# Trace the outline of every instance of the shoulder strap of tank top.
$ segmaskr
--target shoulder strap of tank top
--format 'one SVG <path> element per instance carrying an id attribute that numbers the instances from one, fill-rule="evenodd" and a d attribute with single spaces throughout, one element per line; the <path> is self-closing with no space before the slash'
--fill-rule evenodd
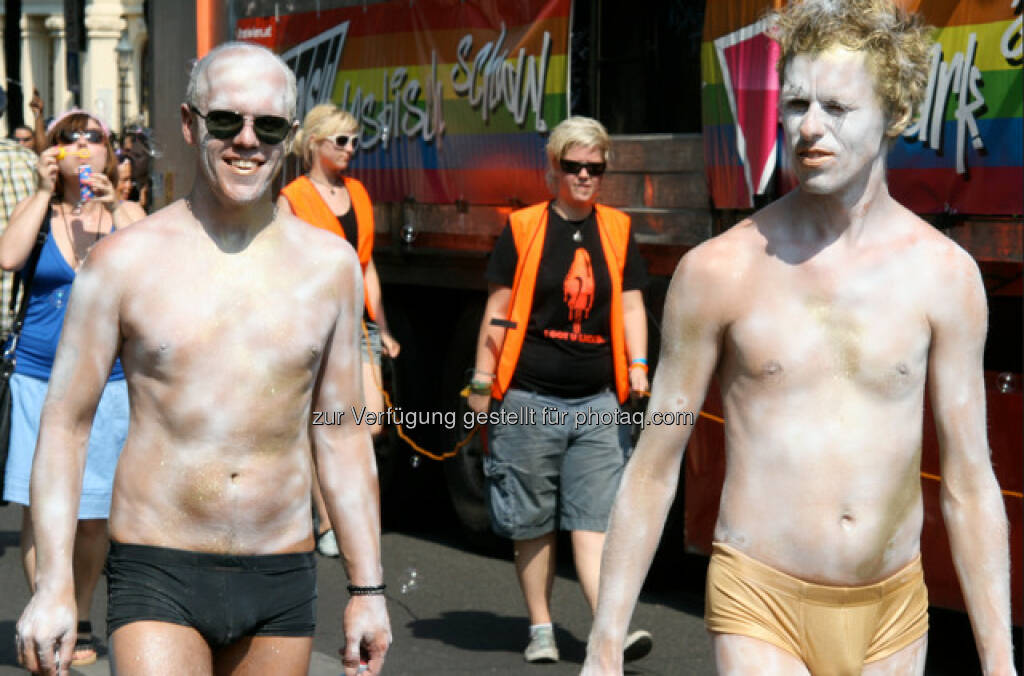
<path id="1" fill-rule="evenodd" d="M 22 289 L 21 298 L 16 319 L 12 328 L 12 335 L 15 343 L 23 324 L 28 305 L 27 298 L 41 253 L 42 249 L 50 230 L 52 209 L 48 209 L 41 225 L 32 251 L 25 265 L 20 271 L 16 272 L 10 301 L 12 309 L 18 296 L 18 288 Z"/>

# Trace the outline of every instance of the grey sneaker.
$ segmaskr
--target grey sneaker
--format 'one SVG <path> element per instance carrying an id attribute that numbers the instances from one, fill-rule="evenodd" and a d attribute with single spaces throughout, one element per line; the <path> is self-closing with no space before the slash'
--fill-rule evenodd
<path id="1" fill-rule="evenodd" d="M 323 532 L 317 540 L 317 549 L 320 554 L 326 557 L 337 558 L 341 555 L 333 529 Z"/>
<path id="2" fill-rule="evenodd" d="M 624 662 L 631 662 L 642 658 L 649 654 L 653 647 L 653 638 L 649 631 L 642 630 L 637 630 L 628 635 L 624 643 L 624 647 L 623 656 Z"/>
<path id="3" fill-rule="evenodd" d="M 531 632 L 531 640 L 524 652 L 524 660 L 531 663 L 556 663 L 559 659 L 559 655 L 554 636 L 553 627 L 542 627 Z"/>

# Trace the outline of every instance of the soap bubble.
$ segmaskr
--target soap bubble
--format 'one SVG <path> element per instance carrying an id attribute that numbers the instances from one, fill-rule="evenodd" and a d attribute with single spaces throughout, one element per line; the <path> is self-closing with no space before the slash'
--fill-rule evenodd
<path id="1" fill-rule="evenodd" d="M 409 567 L 404 571 L 402 580 L 404 580 L 400 587 L 400 592 L 403 594 L 407 594 L 413 592 L 418 588 L 419 580 L 417 568 Z"/>

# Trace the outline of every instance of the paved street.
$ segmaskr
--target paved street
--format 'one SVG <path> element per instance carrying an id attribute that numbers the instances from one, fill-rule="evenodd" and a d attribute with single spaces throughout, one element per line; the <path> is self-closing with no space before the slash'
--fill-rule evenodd
<path id="1" fill-rule="evenodd" d="M 561 676 L 578 673 L 589 627 L 589 612 L 573 578 L 571 561 L 564 561 L 554 586 L 558 641 L 563 660 L 555 665 L 526 665 L 520 656 L 528 629 L 510 559 L 468 552 L 445 503 L 438 497 L 411 508 L 384 533 L 383 545 L 394 641 L 386 672 L 397 675 L 470 674 L 535 674 L 539 676 Z M 635 626 L 647 628 L 655 634 L 655 652 L 627 669 L 630 674 L 703 676 L 713 674 L 709 644 L 701 621 L 704 559 L 695 555 L 674 563 L 659 561 L 636 612 Z M 23 673 L 14 664 L 13 625 L 27 598 L 18 549 L 19 506 L 0 507 L 0 675 Z M 319 558 L 319 620 L 311 675 L 336 676 L 341 672 L 337 658 L 345 580 L 340 563 Z M 979 673 L 968 623 L 960 614 L 933 612 L 928 675 L 967 676 Z M 102 580 L 93 615 L 98 631 L 104 631 L 104 590 Z M 105 660 L 74 673 L 105 676 L 110 672 Z"/>

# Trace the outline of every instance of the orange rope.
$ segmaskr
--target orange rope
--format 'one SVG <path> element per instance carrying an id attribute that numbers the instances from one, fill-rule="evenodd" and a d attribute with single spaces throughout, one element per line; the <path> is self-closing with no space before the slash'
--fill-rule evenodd
<path id="1" fill-rule="evenodd" d="M 473 427 L 467 436 L 458 442 L 452 450 L 444 453 L 435 453 L 425 449 L 419 445 L 407 435 L 401 424 L 396 423 L 395 427 L 399 437 L 405 441 L 415 451 L 433 460 L 442 461 L 455 456 L 470 441 L 477 431 L 477 426 Z M 375 385 L 384 398 L 388 409 L 392 408 L 392 402 L 388 393 L 383 387 L 376 373 L 377 379 Z M 724 424 L 724 418 L 702 411 L 698 415 L 719 423 Z M 1024 499 L 1024 493 L 1017 491 L 1001 490 L 1002 495 Z M 941 476 L 920 471 L 921 477 L 935 481 L 941 482 Z M 367 344 L 367 350 L 369 354 L 369 342 L 368 329 L 363 321 L 362 327 Z M 468 387 L 459 392 L 464 398 L 468 393 Z"/>
<path id="2" fill-rule="evenodd" d="M 468 435 L 457 443 L 451 451 L 440 453 L 436 453 L 423 448 L 408 435 L 400 423 L 395 423 L 394 426 L 399 437 L 403 440 L 416 452 L 433 460 L 442 461 L 453 457 L 470 441 L 477 431 L 476 425 L 471 429 Z M 379 372 L 374 371 L 375 385 L 378 390 L 383 396 L 387 411 L 394 406 L 388 392 L 383 388 Z M 368 360 L 372 365 L 373 361 L 367 325 L 363 321 L 361 324 L 367 347 L 366 348 Z"/>
<path id="3" fill-rule="evenodd" d="M 1024 498 L 1024 493 L 1017 491 L 1005 490 L 1001 490 L 1002 494 L 1009 497 Z M 938 475 L 930 474 L 931 473 L 921 472 L 921 477 L 938 482 L 942 482 L 942 477 Z"/>

